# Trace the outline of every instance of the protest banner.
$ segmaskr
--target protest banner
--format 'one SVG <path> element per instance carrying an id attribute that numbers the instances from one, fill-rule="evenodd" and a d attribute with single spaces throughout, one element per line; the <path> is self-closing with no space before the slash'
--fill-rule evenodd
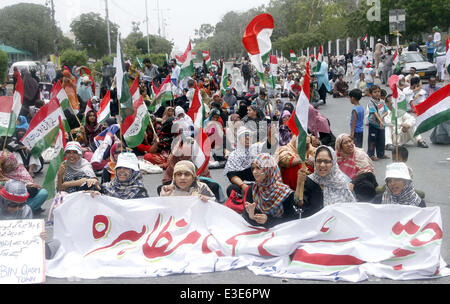
<path id="1" fill-rule="evenodd" d="M 64 203 L 54 210 L 54 237 L 62 243 L 53 260 L 47 260 L 47 275 L 55 278 L 77 277 L 83 279 L 94 279 L 102 277 L 153 277 L 184 273 L 199 273 L 223 271 L 246 267 L 256 274 L 300 279 L 337 280 L 356 282 L 368 279 L 369 275 L 397 280 L 436 278 L 450 275 L 450 271 L 441 257 L 442 227 L 439 207 L 424 208 L 396 205 L 376 205 L 365 203 L 336 204 L 326 207 L 312 217 L 291 221 L 269 229 L 249 225 L 239 214 L 220 204 L 212 202 L 203 203 L 198 197 L 156 197 L 126 201 L 102 195 L 92 197 L 86 193 L 72 193 L 63 198 Z"/>
<path id="2" fill-rule="evenodd" d="M 44 222 L 41 218 L 40 220 L 10 220 L 0 221 L 0 284 L 24 284 L 41 283 L 45 282 L 45 244 L 40 235 L 44 230 Z"/>

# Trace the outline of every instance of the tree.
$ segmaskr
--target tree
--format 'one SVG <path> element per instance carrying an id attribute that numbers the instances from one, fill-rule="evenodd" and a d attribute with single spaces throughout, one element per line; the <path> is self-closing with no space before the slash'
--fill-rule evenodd
<path id="1" fill-rule="evenodd" d="M 81 66 L 87 66 L 88 60 L 88 56 L 86 51 L 82 51 L 70 49 L 66 49 L 68 50 L 63 51 L 61 55 L 61 63 L 63 63 L 70 67 L 73 67 L 74 65 Z"/>
<path id="2" fill-rule="evenodd" d="M 34 58 L 40 58 L 53 53 L 53 27 L 50 9 L 42 5 L 27 3 L 19 3 L 19 4 L 8 6 L 0 10 L 0 36 L 3 43 L 24 50 L 28 51 L 32 54 Z"/>
<path id="3" fill-rule="evenodd" d="M 81 15 L 73 21 L 70 26 L 72 31 L 76 38 L 76 41 L 82 49 L 86 49 L 88 56 L 98 59 L 109 53 L 107 37 L 107 29 L 106 20 L 99 15 L 101 14 L 91 13 Z M 110 33 L 111 45 L 114 45 L 117 40 L 118 32 L 118 25 L 110 21 Z"/>
<path id="4" fill-rule="evenodd" d="M 5 80 L 7 72 L 8 67 L 8 63 L 9 59 L 7 53 L 3 51 L 0 50 L 0 83 L 3 83 Z"/>

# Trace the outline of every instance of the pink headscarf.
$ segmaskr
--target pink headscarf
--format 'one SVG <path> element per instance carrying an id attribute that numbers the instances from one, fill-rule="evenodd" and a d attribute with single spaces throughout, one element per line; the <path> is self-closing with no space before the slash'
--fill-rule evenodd
<path id="1" fill-rule="evenodd" d="M 320 114 L 318 110 L 316 109 L 310 104 L 309 107 L 308 124 L 308 128 L 312 133 L 313 135 L 317 137 L 319 132 L 326 133 L 330 133 L 330 126 L 327 118 Z"/>

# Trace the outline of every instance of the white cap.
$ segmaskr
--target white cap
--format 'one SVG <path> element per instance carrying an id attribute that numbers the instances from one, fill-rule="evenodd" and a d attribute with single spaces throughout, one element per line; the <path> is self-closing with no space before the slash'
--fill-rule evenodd
<path id="1" fill-rule="evenodd" d="M 134 171 L 140 171 L 139 166 L 139 161 L 137 157 L 134 153 L 129 152 L 126 152 L 119 154 L 116 166 L 115 168 L 123 167 L 124 168 L 128 168 Z"/>
<path id="2" fill-rule="evenodd" d="M 405 163 L 401 162 L 397 162 L 387 165 L 386 170 L 385 180 L 389 179 L 390 178 L 395 178 L 400 179 L 411 180 L 410 173 L 409 175 L 409 170 Z"/>

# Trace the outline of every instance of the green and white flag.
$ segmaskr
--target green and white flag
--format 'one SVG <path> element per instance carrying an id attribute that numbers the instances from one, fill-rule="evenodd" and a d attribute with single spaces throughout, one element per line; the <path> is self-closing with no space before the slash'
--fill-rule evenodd
<path id="1" fill-rule="evenodd" d="M 205 64 L 208 69 L 209 69 L 211 65 L 211 61 L 210 52 L 208 51 L 202 51 L 203 60 L 205 61 Z"/>
<path id="2" fill-rule="evenodd" d="M 222 70 L 222 75 L 220 85 L 220 90 L 222 94 L 222 97 L 225 96 L 226 92 L 226 90 L 228 87 L 228 72 L 224 62 Z"/>
<path id="3" fill-rule="evenodd" d="M 389 79 L 389 85 L 392 92 L 392 100 L 393 104 L 392 109 L 392 117 L 391 121 L 396 127 L 398 118 L 399 117 L 403 116 L 407 111 L 407 101 L 406 96 L 398 87 L 398 79 L 399 79 L 398 75 L 392 75 Z"/>
<path id="4" fill-rule="evenodd" d="M 191 43 L 190 41 L 184 54 L 180 56 L 176 56 L 177 61 L 180 66 L 180 74 L 178 78 L 178 81 L 180 81 L 184 78 L 192 76 L 194 73 L 194 57 L 192 52 Z"/>
<path id="5" fill-rule="evenodd" d="M 117 50 L 114 65 L 116 69 L 116 79 L 117 97 L 120 102 L 120 115 L 122 122 L 129 116 L 134 114 L 133 111 L 134 111 L 131 93 L 130 94 L 130 89 L 128 83 L 128 78 L 124 72 L 124 63 L 121 50 L 120 42 L 120 38 L 118 36 L 117 41 Z"/>
<path id="6" fill-rule="evenodd" d="M 59 126 L 56 140 L 54 148 L 56 152 L 55 157 L 51 159 L 47 171 L 44 182 L 42 186 L 48 191 L 48 198 L 46 199 L 51 199 L 55 197 L 56 191 L 56 179 L 58 170 L 61 164 L 64 160 L 64 150 L 66 143 L 64 130 L 61 118 L 59 118 Z"/>

